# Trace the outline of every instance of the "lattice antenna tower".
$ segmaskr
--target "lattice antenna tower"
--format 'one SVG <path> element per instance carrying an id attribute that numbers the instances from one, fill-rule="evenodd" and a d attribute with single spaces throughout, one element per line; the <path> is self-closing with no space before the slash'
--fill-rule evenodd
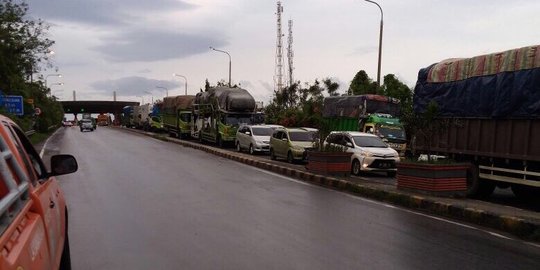
<path id="1" fill-rule="evenodd" d="M 277 13 L 276 11 L 277 19 L 277 35 L 276 54 L 275 87 L 275 91 L 280 92 L 283 90 L 283 55 L 282 36 L 283 38 L 281 23 L 281 17 L 283 10 L 281 3 L 281 1 L 277 1 Z"/>
<path id="2" fill-rule="evenodd" d="M 293 60 L 294 54 L 292 44 L 293 46 L 293 34 L 292 30 L 293 22 L 294 21 L 290 20 L 288 22 L 288 46 L 287 50 L 288 66 L 288 85 L 289 87 L 293 85 L 294 83 L 293 71 L 294 69 Z"/>

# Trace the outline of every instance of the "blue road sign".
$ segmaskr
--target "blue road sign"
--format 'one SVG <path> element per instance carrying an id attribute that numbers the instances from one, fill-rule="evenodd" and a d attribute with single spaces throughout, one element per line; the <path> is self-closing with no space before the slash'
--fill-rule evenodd
<path id="1" fill-rule="evenodd" d="M 0 96 L 0 104 L 7 109 L 6 110 L 6 111 L 12 114 L 19 115 L 24 115 L 23 104 L 23 97 L 21 96 L 6 95 L 4 96 Z"/>

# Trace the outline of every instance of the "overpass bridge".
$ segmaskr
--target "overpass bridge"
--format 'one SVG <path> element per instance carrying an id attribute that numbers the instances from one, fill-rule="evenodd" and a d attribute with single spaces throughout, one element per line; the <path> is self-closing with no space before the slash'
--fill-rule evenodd
<path id="1" fill-rule="evenodd" d="M 60 101 L 64 111 L 67 114 L 74 114 L 76 120 L 77 118 L 77 114 L 88 113 L 93 114 L 108 113 L 112 113 L 116 119 L 120 119 L 120 117 L 122 110 L 125 106 L 137 106 L 141 103 L 137 102 L 127 101 L 88 101 Z"/>

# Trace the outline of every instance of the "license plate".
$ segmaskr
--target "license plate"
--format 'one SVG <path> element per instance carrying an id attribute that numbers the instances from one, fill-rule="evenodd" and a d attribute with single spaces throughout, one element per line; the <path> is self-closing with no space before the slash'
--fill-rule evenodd
<path id="1" fill-rule="evenodd" d="M 391 164 L 389 163 L 381 163 L 379 164 L 380 168 L 390 168 L 391 166 Z"/>

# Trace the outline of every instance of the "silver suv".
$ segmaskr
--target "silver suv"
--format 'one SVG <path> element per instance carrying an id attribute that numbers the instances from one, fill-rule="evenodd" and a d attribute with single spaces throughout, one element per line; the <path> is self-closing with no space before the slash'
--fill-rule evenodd
<path id="1" fill-rule="evenodd" d="M 236 138 L 235 143 L 237 151 L 239 152 L 245 149 L 251 154 L 253 154 L 256 152 L 269 152 L 270 148 L 269 143 L 270 137 L 276 128 L 282 126 L 274 125 L 242 125 L 238 130 L 236 134 Z"/>
<path id="2" fill-rule="evenodd" d="M 91 119 L 82 119 L 80 125 L 80 131 L 83 132 L 84 130 L 88 130 L 93 131 L 94 129 L 93 123 Z"/>

